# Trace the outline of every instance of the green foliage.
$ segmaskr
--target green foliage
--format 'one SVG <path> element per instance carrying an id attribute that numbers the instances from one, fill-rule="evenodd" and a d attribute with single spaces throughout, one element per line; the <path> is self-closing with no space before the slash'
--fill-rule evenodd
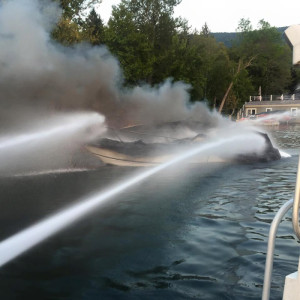
<path id="1" fill-rule="evenodd" d="M 191 86 L 190 92 L 191 96 L 191 100 L 198 100 L 203 99 L 205 86 L 205 78 L 204 73 L 200 71 L 203 65 L 203 60 L 201 56 L 198 51 L 198 46 L 194 39 L 195 39 L 195 35 L 189 36 L 183 33 L 181 35 L 175 36 L 173 38 L 171 50 L 166 61 L 165 71 L 166 77 L 172 77 L 176 81 L 183 81 L 190 84 Z"/>
<path id="2" fill-rule="evenodd" d="M 52 33 L 52 37 L 59 42 L 67 46 L 83 41 L 87 35 L 87 31 L 90 30 L 91 32 L 91 36 L 89 39 L 92 43 L 98 38 L 97 34 L 95 35 L 95 31 L 91 28 L 83 29 L 82 26 L 85 22 L 84 18 L 85 12 L 95 4 L 103 2 L 101 0 L 51 0 L 59 3 L 59 5 L 62 9 L 62 14 L 60 19 L 57 25 L 54 29 Z M 90 14 L 88 18 L 96 17 Z"/>
<path id="3" fill-rule="evenodd" d="M 300 68 L 296 67 L 292 67 L 291 70 L 291 80 L 289 86 L 288 86 L 290 93 L 293 93 L 296 87 L 299 85 L 300 81 Z"/>
<path id="4" fill-rule="evenodd" d="M 72 45 L 77 43 L 81 41 L 82 39 L 79 28 L 78 24 L 67 18 L 61 18 L 55 29 L 53 30 L 52 35 L 53 38 L 58 41 L 62 44 L 66 46 Z"/>
<path id="5" fill-rule="evenodd" d="M 209 37 L 210 35 L 210 31 L 206 22 L 202 27 L 202 29 L 200 33 L 202 35 L 206 37 Z"/>
<path id="6" fill-rule="evenodd" d="M 192 65 L 193 69 L 188 71 L 189 76 L 192 80 L 189 82 L 193 85 L 192 94 L 192 100 L 206 100 L 213 106 L 215 102 L 219 102 L 223 96 L 225 87 L 228 83 L 231 77 L 230 73 L 228 72 L 230 63 L 227 51 L 223 44 L 217 43 L 215 39 L 210 35 L 199 33 L 195 33 L 190 37 L 189 50 L 191 53 L 193 64 L 187 61 L 185 65 Z M 193 80 L 195 78 L 199 79 L 197 81 Z M 209 30 L 205 29 L 208 33 Z"/>
<path id="7" fill-rule="evenodd" d="M 108 23 L 107 38 L 107 44 L 109 48 L 119 59 L 125 75 L 126 84 L 136 84 L 141 81 L 151 84 L 155 84 L 160 83 L 170 75 L 167 70 L 170 68 L 170 61 L 169 56 L 172 52 L 173 38 L 176 34 L 176 29 L 179 25 L 179 21 L 172 18 L 173 7 L 181 1 L 175 0 L 145 0 L 141 1 L 133 0 L 124 0 L 117 6 L 113 7 L 112 15 Z"/>
<path id="8" fill-rule="evenodd" d="M 84 39 L 88 41 L 93 45 L 99 45 L 105 43 L 105 30 L 103 22 L 101 18 L 96 12 L 94 8 L 90 11 L 90 12 L 82 26 L 83 28 L 83 33 Z"/>
<path id="9" fill-rule="evenodd" d="M 119 5 L 114 7 L 107 27 L 107 44 L 112 53 L 118 57 L 124 73 L 126 85 L 135 85 L 144 82 L 151 85 L 159 84 L 167 78 L 171 78 L 175 81 L 183 81 L 191 85 L 190 91 L 192 100 L 208 100 L 212 103 L 215 97 L 220 98 L 224 91 L 224 86 L 228 83 L 227 67 L 229 63 L 229 58 L 224 46 L 216 42 L 209 32 L 207 25 L 205 24 L 201 33 L 190 34 L 186 21 L 172 17 L 174 7 L 179 1 L 146 0 L 142 1 L 130 0 L 123 0 Z M 214 81 L 218 81 L 220 72 L 213 64 L 218 61 L 217 67 L 222 69 L 226 84 L 220 83 L 216 88 L 212 87 Z"/>
<path id="10" fill-rule="evenodd" d="M 254 89 L 249 73 L 247 69 L 243 69 L 235 79 L 235 81 L 233 87 L 233 92 L 235 96 L 235 107 L 230 107 L 230 109 L 238 108 L 242 107 L 245 101 L 247 101 L 250 95 L 254 95 L 256 92 Z"/>
<path id="11" fill-rule="evenodd" d="M 82 7 L 84 1 L 82 0 L 56 0 L 54 1 L 59 2 L 61 9 L 62 7 L 63 13 L 63 17 L 71 20 L 75 17 L 77 16 L 78 17 Z"/>
<path id="12" fill-rule="evenodd" d="M 281 33 L 267 22 L 263 20 L 258 23 L 258 28 L 254 30 L 249 19 L 241 19 L 234 37 L 230 34 L 230 47 L 218 42 L 210 31 L 205 22 L 200 33 L 196 31 L 191 32 L 187 21 L 173 17 L 174 7 L 179 4 L 182 0 L 122 0 L 120 4 L 113 7 L 112 14 L 108 24 L 104 25 L 102 20 L 91 4 L 102 1 L 92 0 L 52 0 L 58 1 L 63 9 L 62 17 L 53 33 L 54 38 L 65 45 L 70 45 L 83 41 L 87 41 L 94 45 L 105 44 L 118 59 L 124 74 L 124 85 L 133 86 L 143 83 L 154 86 L 168 79 L 175 81 L 182 81 L 190 85 L 190 93 L 192 101 L 206 100 L 211 107 L 224 106 L 224 112 L 231 113 L 242 106 L 249 96 L 257 92 L 260 85 L 263 94 L 277 94 L 293 89 L 300 79 L 300 71 L 291 67 L 291 51 L 282 39 Z"/>
<path id="13" fill-rule="evenodd" d="M 242 19 L 239 26 L 242 31 L 239 37 L 239 40 L 231 50 L 231 58 L 237 61 L 240 57 L 244 60 L 249 60 L 251 57 L 254 58 L 253 63 L 249 66 L 248 71 L 253 86 L 257 91 L 260 85 L 261 86 L 263 94 L 276 94 L 283 93 L 286 89 L 291 78 L 290 70 L 291 62 L 291 53 L 289 49 L 282 39 L 281 35 L 275 27 L 271 27 L 269 23 L 263 20 L 259 21 L 259 28 L 255 30 L 248 30 L 253 27 L 249 22 Z"/>
<path id="14" fill-rule="evenodd" d="M 251 32 L 253 30 L 251 22 L 249 19 L 246 19 L 242 18 L 239 23 L 237 30 L 237 32 L 248 33 L 246 32 Z"/>
<path id="15" fill-rule="evenodd" d="M 74 21 L 75 20 L 81 21 L 82 17 L 84 14 L 85 10 L 86 10 L 96 4 L 98 4 L 102 2 L 102 0 L 52 0 L 52 1 L 58 2 L 63 11 L 63 18 L 66 18 Z"/>
<path id="16" fill-rule="evenodd" d="M 233 73 L 234 67 L 234 63 L 230 60 L 228 55 L 227 50 L 224 46 L 220 45 L 218 52 L 215 52 L 215 56 L 214 60 L 210 64 L 210 71 L 207 77 L 207 97 L 212 106 L 219 106 L 227 88 L 229 84 L 232 80 L 234 75 Z"/>

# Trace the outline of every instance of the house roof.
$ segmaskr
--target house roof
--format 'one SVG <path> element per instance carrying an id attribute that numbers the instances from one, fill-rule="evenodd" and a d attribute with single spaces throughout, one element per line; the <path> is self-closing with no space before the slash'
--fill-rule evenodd
<path id="1" fill-rule="evenodd" d="M 245 107 L 249 107 L 266 106 L 271 107 L 278 106 L 276 107 L 283 106 L 300 106 L 300 100 L 276 100 L 272 101 L 257 101 L 245 102 Z"/>

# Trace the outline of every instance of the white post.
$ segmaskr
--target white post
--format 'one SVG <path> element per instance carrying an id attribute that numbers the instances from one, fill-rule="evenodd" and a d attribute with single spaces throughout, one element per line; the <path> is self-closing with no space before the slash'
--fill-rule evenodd
<path id="1" fill-rule="evenodd" d="M 295 100 L 295 94 L 292 95 L 292 100 Z"/>
<path id="2" fill-rule="evenodd" d="M 283 93 L 280 98 L 281 98 L 282 102 L 284 98 L 283 95 Z"/>
<path id="3" fill-rule="evenodd" d="M 249 100 L 250 103 L 252 100 L 250 95 Z"/>
<path id="4" fill-rule="evenodd" d="M 270 95 L 270 101 L 272 101 L 272 95 Z"/>
<path id="5" fill-rule="evenodd" d="M 300 256 L 299 259 L 298 271 L 294 273 L 288 275 L 285 279 L 285 283 L 283 296 L 283 300 L 300 300 Z"/>

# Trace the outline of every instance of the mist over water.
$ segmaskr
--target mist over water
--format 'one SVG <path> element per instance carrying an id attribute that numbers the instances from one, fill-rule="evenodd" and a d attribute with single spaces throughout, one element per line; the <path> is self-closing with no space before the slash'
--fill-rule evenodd
<path id="1" fill-rule="evenodd" d="M 29 171 L 46 169 L 60 168 L 70 166 L 70 158 L 86 143 L 98 137 L 106 130 L 104 124 L 104 117 L 96 113 L 88 112 L 56 114 L 46 119 L 39 119 L 35 118 L 31 124 L 22 130 L 14 130 L 0 136 L 0 174 L 19 173 L 23 171 Z"/>

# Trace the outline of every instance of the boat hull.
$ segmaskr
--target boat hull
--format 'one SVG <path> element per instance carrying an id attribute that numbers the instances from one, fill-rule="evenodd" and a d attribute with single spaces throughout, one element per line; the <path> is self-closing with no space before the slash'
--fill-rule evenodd
<path id="1" fill-rule="evenodd" d="M 145 167 L 155 166 L 170 161 L 191 149 L 191 147 L 196 147 L 203 144 L 203 139 L 199 141 L 188 139 L 179 140 L 168 143 L 145 143 L 141 140 L 137 140 L 133 142 L 126 142 L 105 138 L 86 146 L 87 150 L 98 158 L 105 164 L 120 166 Z M 221 151 L 217 154 L 209 153 L 205 155 L 203 153 L 193 156 L 186 160 L 187 163 L 192 164 L 223 163 L 246 163 L 265 162 L 277 160 L 281 158 L 279 151 L 273 147 L 272 143 L 267 134 L 259 132 L 255 132 L 264 138 L 266 143 L 263 153 L 252 153 L 238 154 L 234 156 L 227 155 Z"/>
<path id="2" fill-rule="evenodd" d="M 121 166 L 142 167 L 150 167 L 158 165 L 166 162 L 171 160 L 176 156 L 172 155 L 161 155 L 149 157 L 137 157 L 130 155 L 117 152 L 110 149 L 100 147 L 86 146 L 87 150 L 89 151 L 100 159 L 101 159 L 103 163 L 111 165 Z M 197 156 L 188 160 L 188 163 L 193 164 L 219 163 L 225 163 L 226 160 L 216 156 L 211 156 L 203 157 Z"/>

